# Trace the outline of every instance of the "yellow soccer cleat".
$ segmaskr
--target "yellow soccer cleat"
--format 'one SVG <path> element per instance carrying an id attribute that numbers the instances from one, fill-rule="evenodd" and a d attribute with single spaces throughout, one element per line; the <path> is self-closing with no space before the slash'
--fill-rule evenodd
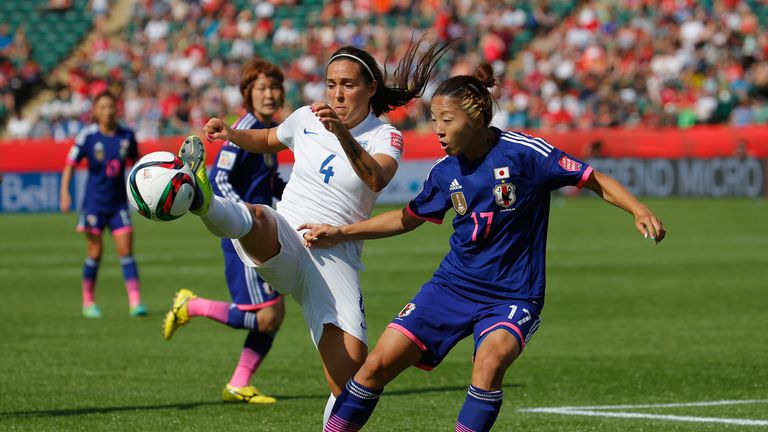
<path id="1" fill-rule="evenodd" d="M 205 153 L 205 148 L 201 139 L 195 135 L 191 135 L 186 138 L 182 144 L 180 149 L 178 155 L 191 170 L 195 176 L 195 194 L 190 209 L 192 213 L 199 216 L 207 213 L 212 197 L 212 188 L 208 178 L 205 164 L 206 160 Z"/>
<path id="2" fill-rule="evenodd" d="M 222 391 L 222 397 L 224 402 L 236 402 L 252 404 L 274 404 L 278 401 L 273 397 L 262 395 L 254 386 L 237 387 L 233 387 L 228 383 Z"/>
<path id="3" fill-rule="evenodd" d="M 189 301 L 197 297 L 193 292 L 187 289 L 181 289 L 176 293 L 171 310 L 167 312 L 163 322 L 163 335 L 165 340 L 170 340 L 175 332 L 178 328 L 185 325 L 190 321 L 190 317 L 188 313 L 188 305 Z"/>

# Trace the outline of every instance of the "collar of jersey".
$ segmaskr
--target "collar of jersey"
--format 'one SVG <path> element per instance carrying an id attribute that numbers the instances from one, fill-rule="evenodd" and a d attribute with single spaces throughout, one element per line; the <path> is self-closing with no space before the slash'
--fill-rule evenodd
<path id="1" fill-rule="evenodd" d="M 369 112 L 369 115 L 362 121 L 357 125 L 351 129 L 349 131 L 352 136 L 356 136 L 364 132 L 368 128 L 371 121 L 376 118 L 373 113 L 374 112 Z"/>

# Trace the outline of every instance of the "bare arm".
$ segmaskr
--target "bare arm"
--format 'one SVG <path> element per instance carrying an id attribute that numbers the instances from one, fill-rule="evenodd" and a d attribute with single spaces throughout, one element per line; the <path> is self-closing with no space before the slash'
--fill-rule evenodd
<path id="1" fill-rule="evenodd" d="M 323 102 L 316 102 L 310 108 L 327 129 L 336 135 L 355 172 L 372 191 L 379 192 L 388 184 L 395 174 L 398 167 L 397 161 L 391 157 L 383 154 L 370 155 L 354 138 L 349 131 L 342 123 L 333 109 Z"/>
<path id="2" fill-rule="evenodd" d="M 262 129 L 234 129 L 230 127 L 220 119 L 214 117 L 209 120 L 203 128 L 203 131 L 208 141 L 219 140 L 230 141 L 243 149 L 252 153 L 276 153 L 287 148 L 278 140 L 277 135 L 276 128 Z"/>
<path id="3" fill-rule="evenodd" d="M 60 209 L 63 213 L 67 213 L 71 207 L 71 196 L 69 192 L 69 189 L 73 172 L 75 167 L 66 164 L 62 172 L 61 186 L 60 189 Z"/>
<path id="4" fill-rule="evenodd" d="M 412 230 L 423 224 L 423 220 L 412 216 L 403 209 L 389 211 L 367 220 L 353 224 L 336 227 L 326 224 L 302 224 L 296 230 L 308 230 L 303 234 L 306 247 L 330 247 L 342 241 L 371 239 L 388 237 L 398 235 Z"/>
<path id="5" fill-rule="evenodd" d="M 634 216 L 636 229 L 645 237 L 649 237 L 657 243 L 663 240 L 666 234 L 666 231 L 661 220 L 656 217 L 653 212 L 643 204 L 628 190 L 615 179 L 597 171 L 593 171 L 584 186 L 594 192 L 607 202 L 624 210 Z"/>

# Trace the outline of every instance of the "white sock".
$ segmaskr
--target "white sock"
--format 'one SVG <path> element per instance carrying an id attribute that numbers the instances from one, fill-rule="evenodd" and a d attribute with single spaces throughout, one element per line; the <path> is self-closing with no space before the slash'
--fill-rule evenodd
<path id="1" fill-rule="evenodd" d="M 211 233 L 219 237 L 224 238 L 236 239 L 245 236 L 250 230 L 252 226 L 252 217 L 248 209 L 244 204 L 218 196 L 214 195 L 209 206 L 208 212 L 200 217 L 202 221 Z"/>
<path id="2" fill-rule="evenodd" d="M 326 426 L 332 411 L 332 409 L 335 403 L 336 399 L 336 397 L 332 394 L 331 394 L 328 399 L 324 412 L 323 425 L 324 429 Z"/>

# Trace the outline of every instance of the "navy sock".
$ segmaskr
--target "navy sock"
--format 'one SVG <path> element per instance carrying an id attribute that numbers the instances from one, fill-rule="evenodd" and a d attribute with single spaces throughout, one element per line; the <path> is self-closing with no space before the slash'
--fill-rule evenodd
<path id="1" fill-rule="evenodd" d="M 241 329 L 248 329 L 254 332 L 258 331 L 258 324 L 255 312 L 248 312 L 240 310 L 235 303 L 230 305 L 226 324 L 232 328 Z"/>
<path id="2" fill-rule="evenodd" d="M 83 268 L 83 278 L 88 280 L 95 281 L 97 277 L 100 263 L 100 259 L 95 259 L 88 257 L 86 257 Z"/>
<path id="3" fill-rule="evenodd" d="M 470 384 L 467 396 L 458 417 L 455 432 L 482 432 L 489 431 L 493 425 L 497 417 L 500 410 L 503 398 L 503 391 L 485 391 Z"/>
<path id="4" fill-rule="evenodd" d="M 125 281 L 126 280 L 138 280 L 138 271 L 136 263 L 133 255 L 128 255 L 120 257 L 120 261 Z"/>
<path id="5" fill-rule="evenodd" d="M 360 430 L 367 421 L 375 408 L 378 401 L 384 389 L 375 390 L 367 388 L 354 381 L 354 379 L 350 379 L 342 392 L 337 398 L 330 417 L 327 423 L 324 427 L 324 432 L 355 432 Z"/>
<path id="6" fill-rule="evenodd" d="M 250 331 L 245 340 L 243 347 L 250 349 L 259 354 L 262 359 L 267 355 L 272 346 L 276 332 L 264 333 L 256 331 Z"/>

